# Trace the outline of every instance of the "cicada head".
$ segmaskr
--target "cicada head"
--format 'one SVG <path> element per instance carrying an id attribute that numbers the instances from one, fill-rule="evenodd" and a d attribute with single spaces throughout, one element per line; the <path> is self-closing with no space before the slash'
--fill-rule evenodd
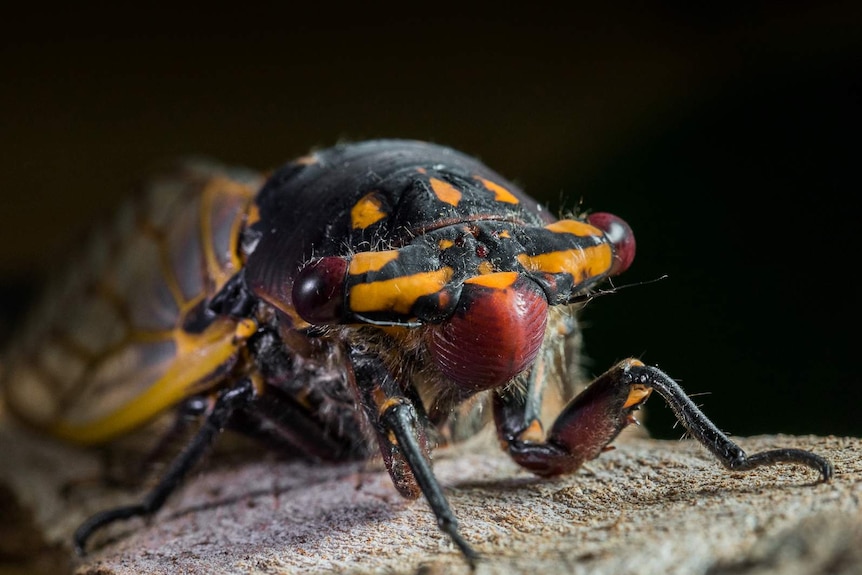
<path id="1" fill-rule="evenodd" d="M 635 243 L 631 230 L 622 219 L 607 213 L 596 213 L 583 220 L 561 220 L 543 227 L 526 227 L 507 222 L 489 221 L 452 226 L 426 234 L 400 249 L 357 253 L 349 257 L 331 256 L 312 261 L 295 276 L 291 297 L 297 314 L 311 324 L 369 324 L 423 329 L 421 340 L 441 373 L 464 391 L 476 391 L 502 386 L 531 365 L 542 348 L 550 305 L 563 305 L 584 294 L 607 277 L 625 271 L 634 259 Z"/>

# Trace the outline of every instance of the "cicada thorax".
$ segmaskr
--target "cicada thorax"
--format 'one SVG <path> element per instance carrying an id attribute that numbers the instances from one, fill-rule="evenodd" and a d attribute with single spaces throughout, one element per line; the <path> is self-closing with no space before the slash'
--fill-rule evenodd
<path id="1" fill-rule="evenodd" d="M 248 230 L 246 278 L 249 286 L 257 296 L 282 312 L 294 328 L 303 329 L 311 325 L 297 314 L 292 297 L 293 284 L 299 271 L 317 258 L 357 253 L 380 252 L 399 248 L 432 231 L 465 222 L 503 219 L 510 222 L 541 225 L 554 220 L 534 200 L 506 181 L 503 177 L 472 158 L 453 150 L 420 142 L 384 140 L 334 147 L 291 162 L 273 174 L 261 191 L 256 201 L 261 218 Z"/>
<path id="2" fill-rule="evenodd" d="M 250 172 L 231 171 L 203 162 L 182 164 L 148 181 L 141 191 L 123 206 L 112 225 L 101 229 L 90 240 L 82 258 L 76 259 L 69 273 L 53 279 L 12 355 L 5 376 L 5 398 L 11 410 L 23 419 L 51 433 L 82 443 L 101 442 L 137 427 L 192 393 L 194 385 L 203 388 L 232 367 L 237 358 L 236 321 L 209 313 L 205 304 L 240 267 L 238 242 L 254 196 L 262 181 Z"/>

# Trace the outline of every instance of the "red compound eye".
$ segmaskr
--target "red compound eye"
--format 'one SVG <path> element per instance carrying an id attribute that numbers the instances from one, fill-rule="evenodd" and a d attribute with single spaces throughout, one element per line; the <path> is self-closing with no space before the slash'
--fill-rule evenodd
<path id="1" fill-rule="evenodd" d="M 476 277 L 474 282 L 465 282 L 456 311 L 452 317 L 430 330 L 428 348 L 440 370 L 455 383 L 466 390 L 478 391 L 503 385 L 535 361 L 543 340 L 548 313 L 548 305 L 544 294 L 535 283 L 510 271 Z"/>
<path id="2" fill-rule="evenodd" d="M 337 323 L 342 320 L 344 297 L 343 290 L 348 264 L 344 258 L 338 257 L 325 257 L 308 265 L 298 272 L 293 284 L 292 293 L 292 301 L 296 311 L 302 319 L 310 323 L 319 325 Z"/>
<path id="3" fill-rule="evenodd" d="M 592 213 L 587 218 L 587 222 L 603 231 L 614 247 L 614 261 L 608 275 L 617 275 L 629 268 L 635 256 L 636 244 L 632 230 L 624 220 L 612 214 L 604 212 Z"/>

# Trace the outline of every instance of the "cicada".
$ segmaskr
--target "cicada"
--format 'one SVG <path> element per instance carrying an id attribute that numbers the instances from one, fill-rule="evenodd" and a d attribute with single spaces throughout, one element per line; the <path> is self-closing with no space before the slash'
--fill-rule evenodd
<path id="1" fill-rule="evenodd" d="M 833 466 L 821 456 L 794 448 L 747 454 L 706 418 L 670 376 L 637 360 L 627 358 L 586 386 L 580 367 L 577 311 L 631 265 L 635 252 L 634 234 L 622 218 L 598 211 L 558 220 L 514 184 L 471 157 L 445 147 L 416 141 L 381 140 L 339 145 L 296 159 L 267 177 L 206 162 L 189 162 L 156 176 L 119 215 L 113 229 L 93 240 L 88 256 L 50 289 L 8 357 L 5 399 L 13 415 L 50 435 L 86 445 L 110 442 L 147 424 L 170 410 L 198 414 L 199 428 L 142 502 L 94 514 L 73 535 L 79 551 L 95 531 L 112 522 L 156 512 L 224 429 L 234 430 L 264 441 L 267 446 L 323 462 L 381 456 L 398 492 L 409 499 L 425 496 L 441 529 L 472 564 L 480 556 L 462 534 L 430 463 L 434 447 L 464 439 L 493 423 L 501 446 L 517 464 L 542 477 L 570 473 L 605 450 L 654 391 L 667 402 L 684 428 L 731 471 L 779 463 L 807 465 L 828 481 Z"/>

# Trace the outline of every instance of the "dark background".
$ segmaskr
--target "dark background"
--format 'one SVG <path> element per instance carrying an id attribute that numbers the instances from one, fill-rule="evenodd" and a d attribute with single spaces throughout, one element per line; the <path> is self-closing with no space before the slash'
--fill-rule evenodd
<path id="1" fill-rule="evenodd" d="M 467 12 L 438 4 L 376 10 L 322 4 L 273 12 L 246 6 L 229 13 L 182 11 L 175 7 L 88 11 L 78 6 L 4 17 L 0 55 L 0 183 L 0 273 L 3 307 L 0 337 L 14 337 L 15 318 L 40 276 L 57 271 L 59 254 L 94 222 L 107 216 L 131 186 L 153 166 L 178 155 L 207 154 L 228 163 L 268 170 L 314 147 L 377 136 L 427 139 L 472 153 L 556 209 L 578 205 L 623 216 L 637 233 L 638 257 L 621 284 L 667 278 L 594 301 L 587 310 L 587 346 L 596 374 L 618 359 L 635 355 L 679 378 L 721 427 L 737 435 L 777 432 L 861 435 L 859 373 L 851 357 L 858 347 L 858 212 L 862 87 L 862 19 L 854 4 L 777 2 L 707 7 L 568 7 L 563 11 Z M 653 399 L 649 425 L 656 435 L 676 438 L 669 415 Z"/>

